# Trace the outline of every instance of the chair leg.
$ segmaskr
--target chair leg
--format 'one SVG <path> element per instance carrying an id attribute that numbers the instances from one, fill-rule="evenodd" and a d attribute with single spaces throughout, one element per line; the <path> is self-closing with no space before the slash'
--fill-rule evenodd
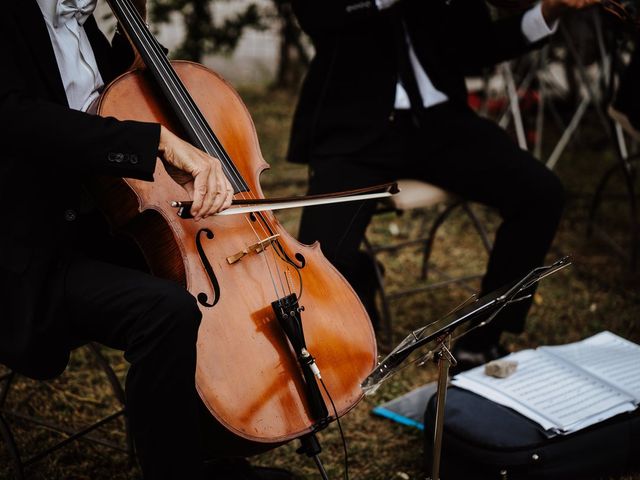
<path id="1" fill-rule="evenodd" d="M 90 342 L 87 346 L 105 374 L 115 396 L 121 405 L 125 406 L 125 394 L 120 382 L 108 361 L 106 359 L 101 352 L 97 344 Z"/>
<path id="2" fill-rule="evenodd" d="M 421 278 L 423 281 L 427 281 L 428 274 L 429 262 L 437 232 L 440 227 L 453 211 L 463 203 L 461 202 L 456 202 L 447 206 L 443 212 L 439 214 L 432 224 L 424 244 L 423 253 L 423 260 Z"/>
<path id="3" fill-rule="evenodd" d="M 621 168 L 621 164 L 616 163 L 607 170 L 600 180 L 595 190 L 590 207 L 588 217 L 587 232 L 588 236 L 592 236 L 595 223 L 597 212 L 601 204 L 605 188 L 609 182 L 613 174 Z"/>
<path id="4" fill-rule="evenodd" d="M 394 347 L 393 346 L 392 316 L 385 288 L 383 272 L 376 258 L 376 254 L 370 242 L 365 236 L 363 243 L 366 253 L 371 257 L 373 264 L 377 282 L 380 294 L 380 298 L 382 307 L 381 318 L 380 317 L 383 339 L 382 346 L 388 348 Z"/>
<path id="5" fill-rule="evenodd" d="M 4 406 L 10 389 L 13 383 L 15 376 L 15 372 L 9 371 L 0 378 L 0 385 L 2 385 L 0 392 L 0 411 Z M 4 385 L 1 384 L 4 383 Z"/>
<path id="6" fill-rule="evenodd" d="M 20 456 L 18 448 L 11 430 L 8 424 L 0 412 L 0 434 L 8 450 L 9 455 L 11 459 L 12 467 L 14 474 L 14 478 L 17 480 L 23 480 L 24 478 L 23 463 Z"/>
<path id="7" fill-rule="evenodd" d="M 471 221 L 480 237 L 484 247 L 487 253 L 490 254 L 492 247 L 492 243 L 489 238 L 486 230 L 484 226 L 468 203 L 464 202 L 462 205 L 462 207 Z"/>
<path id="8" fill-rule="evenodd" d="M 15 376 L 15 372 L 11 371 L 0 378 L 0 383 L 2 387 L 0 391 L 0 436 L 1 436 L 10 456 L 15 480 L 24 480 L 24 472 L 22 459 L 20 455 L 18 447 L 11 429 L 3 414 L 3 409 L 10 389 L 13 383 Z"/>
<path id="9" fill-rule="evenodd" d="M 630 228 L 631 232 L 630 237 L 630 265 L 631 271 L 636 271 L 638 264 L 638 252 L 640 240 L 640 219 L 638 215 L 638 208 L 635 185 L 635 171 L 632 166 L 631 169 L 625 169 L 624 172 L 625 180 L 629 201 L 629 206 Z"/>
<path id="10" fill-rule="evenodd" d="M 125 392 L 122 385 L 110 364 L 101 352 L 99 346 L 93 342 L 87 344 L 87 346 L 94 356 L 98 364 L 105 374 L 110 385 L 114 395 L 117 399 L 122 407 L 124 412 L 125 434 L 126 438 L 127 452 L 130 461 L 133 462 L 135 458 L 135 452 L 133 440 L 131 435 L 129 418 L 126 409 L 126 399 Z"/>

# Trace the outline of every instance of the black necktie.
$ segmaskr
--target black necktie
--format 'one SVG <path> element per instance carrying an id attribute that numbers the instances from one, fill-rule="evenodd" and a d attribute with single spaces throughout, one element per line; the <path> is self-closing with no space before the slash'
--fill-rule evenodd
<path id="1" fill-rule="evenodd" d="M 409 98 L 414 121 L 419 123 L 423 108 L 423 101 L 409 56 L 409 45 L 407 41 L 407 35 L 404 23 L 399 11 L 395 8 L 392 17 L 397 56 L 398 71 L 399 79 Z"/>

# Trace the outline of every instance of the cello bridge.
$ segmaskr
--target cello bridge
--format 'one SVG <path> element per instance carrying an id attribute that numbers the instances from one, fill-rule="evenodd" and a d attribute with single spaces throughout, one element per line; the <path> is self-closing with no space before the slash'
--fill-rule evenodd
<path id="1" fill-rule="evenodd" d="M 279 233 L 274 235 L 266 238 L 256 243 L 251 245 L 239 252 L 226 258 L 226 261 L 231 265 L 236 263 L 242 259 L 245 256 L 251 253 L 261 253 L 281 235 Z"/>

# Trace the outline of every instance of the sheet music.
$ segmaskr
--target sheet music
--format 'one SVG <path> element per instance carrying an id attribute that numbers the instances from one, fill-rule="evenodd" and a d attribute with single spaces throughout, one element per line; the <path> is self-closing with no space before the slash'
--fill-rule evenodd
<path id="1" fill-rule="evenodd" d="M 538 423 L 546 430 L 562 433 L 569 433 L 609 418 L 620 413 L 634 410 L 638 402 L 640 347 L 608 332 L 604 332 L 582 342 L 556 347 L 544 347 L 537 350 L 526 350 L 510 355 L 505 359 L 518 361 L 518 369 L 513 375 L 505 379 L 492 378 L 484 374 L 484 365 L 454 377 L 451 384 L 467 389 L 515 410 Z"/>
<path id="2" fill-rule="evenodd" d="M 640 346 L 633 343 L 608 331 L 604 331 L 580 342 L 558 346 L 540 347 L 540 349 L 564 359 L 633 397 L 636 404 L 640 403 Z"/>

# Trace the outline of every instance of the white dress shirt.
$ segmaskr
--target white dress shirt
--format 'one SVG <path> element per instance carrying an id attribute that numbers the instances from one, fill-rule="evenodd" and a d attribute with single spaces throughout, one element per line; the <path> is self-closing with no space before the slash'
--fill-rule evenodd
<path id="1" fill-rule="evenodd" d="M 75 16 L 63 17 L 57 13 L 58 2 L 64 0 L 37 0 L 46 24 L 62 79 L 63 84 L 69 105 L 72 109 L 86 111 L 91 104 L 99 95 L 104 83 L 98 68 L 95 56 L 84 28 Z M 78 4 L 93 11 L 95 7 L 95 0 L 78 0 Z"/>
<path id="2" fill-rule="evenodd" d="M 419 61 L 412 46 L 410 39 L 407 34 L 407 41 L 409 49 L 409 57 L 423 102 L 424 108 L 429 108 L 444 102 L 449 101 L 447 95 L 435 88 Z M 524 35 L 530 43 L 538 41 L 555 32 L 557 28 L 557 21 L 550 28 L 547 24 L 542 14 L 541 4 L 539 3 L 524 14 L 521 26 Z M 408 109 L 411 107 L 408 95 L 399 80 L 396 86 L 395 109 Z M 399 0 L 375 0 L 377 8 L 381 10 L 390 7 Z"/>

